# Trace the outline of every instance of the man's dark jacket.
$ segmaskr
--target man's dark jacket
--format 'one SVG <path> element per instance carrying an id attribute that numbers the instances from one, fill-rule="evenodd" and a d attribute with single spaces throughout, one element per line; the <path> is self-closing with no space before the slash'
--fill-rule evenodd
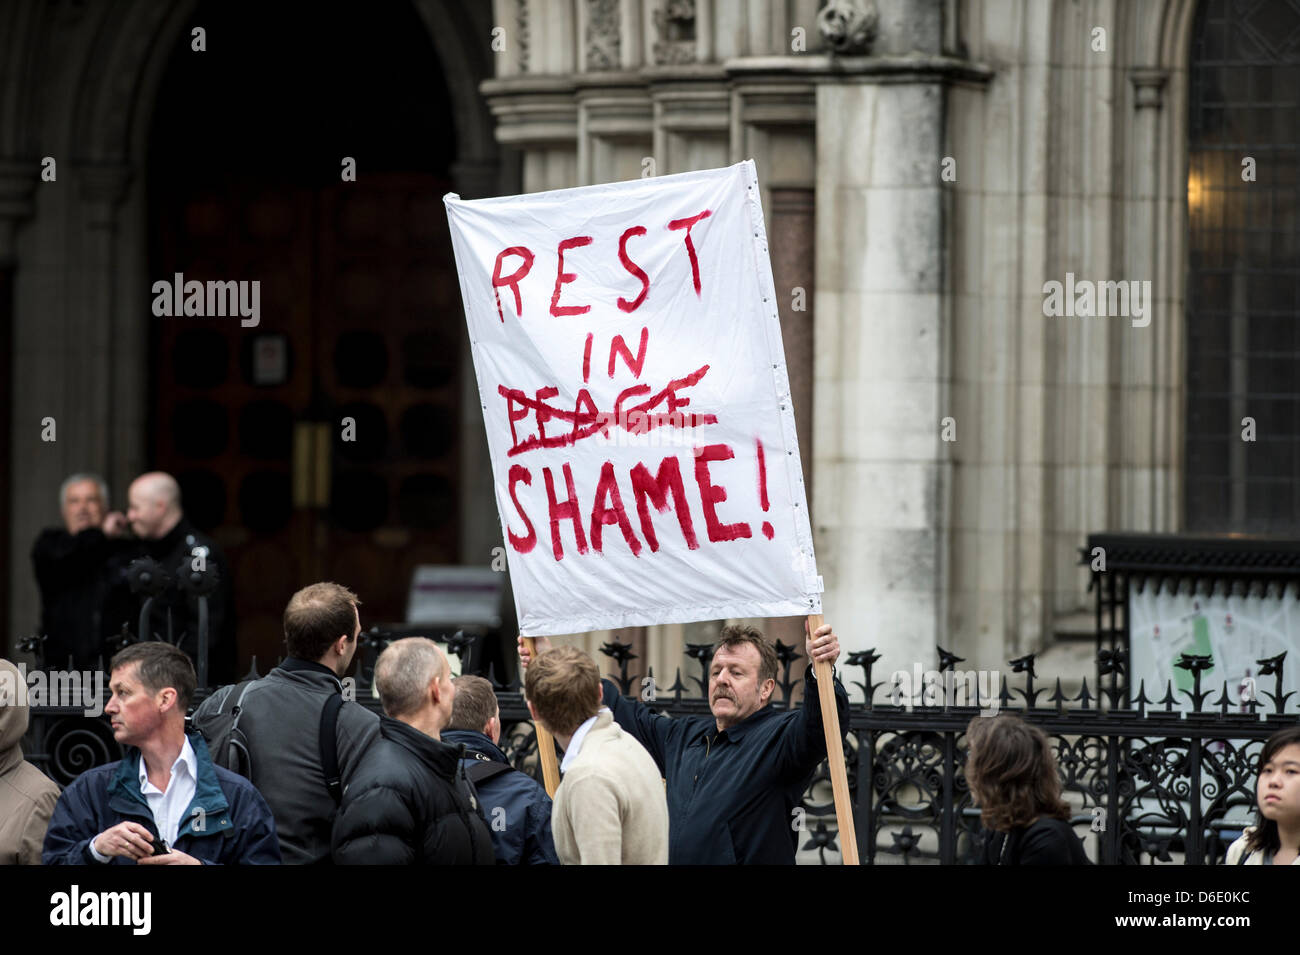
<path id="1" fill-rule="evenodd" d="M 528 774 L 512 769 L 475 785 L 482 814 L 489 824 L 497 864 L 520 865 L 560 865 L 554 845 L 550 824 L 552 802 L 544 787 Z M 506 755 L 483 733 L 464 730 L 446 730 L 440 735 L 443 741 L 452 746 L 465 745 L 466 753 L 460 767 L 468 773 L 473 765 L 485 761 L 509 766 Z"/>
<path id="2" fill-rule="evenodd" d="M 336 864 L 387 865 L 494 865 L 491 831 L 471 801 L 458 767 L 463 748 L 453 747 L 393 718 L 380 717 L 380 739 L 366 753 L 354 778 L 345 790 L 333 834 L 333 857 Z"/>
<path id="3" fill-rule="evenodd" d="M 76 534 L 54 527 L 43 530 L 33 546 L 31 557 L 42 600 L 41 634 L 47 636 L 42 650 L 44 666 L 54 669 L 66 667 L 71 656 L 74 670 L 97 668 L 102 654 L 106 664 L 110 654 L 105 652 L 101 609 L 106 592 L 110 559 L 128 545 L 105 536 L 99 528 L 88 528 Z"/>
<path id="4" fill-rule="evenodd" d="M 719 732 L 713 715 L 673 718 L 657 715 L 644 704 L 622 697 L 614 683 L 603 679 L 603 700 L 621 727 L 645 746 L 665 777 L 669 817 L 669 864 L 794 864 L 798 837 L 794 812 L 814 770 L 827 753 L 813 668 L 809 665 L 804 684 L 804 705 L 792 710 L 779 710 L 769 704 L 730 729 Z M 847 693 L 836 679 L 835 692 L 842 736 L 848 729 L 849 706 Z"/>
<path id="5" fill-rule="evenodd" d="M 183 814 L 174 847 L 206 864 L 277 864 L 281 861 L 274 820 L 266 803 L 248 779 L 213 765 L 202 736 L 188 733 L 196 757 L 197 778 L 194 798 Z M 87 770 L 77 777 L 60 796 L 44 839 L 42 864 L 100 864 L 90 853 L 89 843 L 102 832 L 124 821 L 135 821 L 158 837 L 158 828 L 138 782 L 140 750 L 128 746 L 122 760 Z M 109 864 L 135 864 L 134 860 L 115 855 Z"/>
<path id="6" fill-rule="evenodd" d="M 216 687 L 238 680 L 232 569 L 216 542 L 183 517 L 168 534 L 155 540 L 136 540 L 116 554 L 110 562 L 108 588 L 103 611 L 104 636 L 110 640 L 120 633 L 123 622 L 140 640 L 152 635 L 136 635 L 144 595 L 132 594 L 127 578 L 129 566 L 136 558 L 148 556 L 157 561 L 172 579 L 171 586 L 152 603 L 149 624 L 152 633 L 176 644 L 197 663 L 198 641 L 198 598 L 182 591 L 176 583 L 178 576 L 192 568 L 195 548 L 205 548 L 203 562 L 217 573 L 218 587 L 207 596 L 209 621 L 208 687 Z"/>
<path id="7" fill-rule="evenodd" d="M 247 739 L 251 763 L 251 777 L 275 816 L 282 854 L 285 864 L 329 863 L 331 833 L 337 806 L 327 787 L 320 756 L 320 717 L 327 698 L 342 691 L 341 681 L 333 671 L 321 664 L 290 657 L 251 686 L 244 698 L 238 727 Z M 345 787 L 352 781 L 365 751 L 379 738 L 379 716 L 350 699 L 339 709 L 336 736 L 341 781 Z M 202 725 L 204 716 L 226 708 L 227 696 L 237 689 L 238 684 L 218 690 L 195 710 L 195 725 Z"/>

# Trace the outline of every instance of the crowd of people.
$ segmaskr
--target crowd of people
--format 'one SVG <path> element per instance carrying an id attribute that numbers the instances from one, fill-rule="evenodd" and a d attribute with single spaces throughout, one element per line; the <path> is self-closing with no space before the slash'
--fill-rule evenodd
<path id="1" fill-rule="evenodd" d="M 827 753 L 813 666 L 807 669 L 804 704 L 787 710 L 770 706 L 778 662 L 772 645 L 753 627 L 725 627 L 714 650 L 708 682 L 709 716 L 670 718 L 622 695 L 584 651 L 538 638 L 532 651 L 519 644 L 529 711 L 563 749 L 562 779 L 552 801 L 538 781 L 511 766 L 499 745 L 501 719 L 492 685 L 476 676 L 454 677 L 438 644 L 421 636 L 397 640 L 380 653 L 373 675 L 382 715 L 345 696 L 343 679 L 353 662 L 361 630 L 359 598 L 339 584 L 318 582 L 294 594 L 283 615 L 288 658 L 263 678 L 226 686 L 205 699 L 186 720 L 197 686 L 189 655 L 166 641 L 135 642 L 113 656 L 106 713 L 124 758 L 83 772 L 63 792 L 23 759 L 19 744 L 28 716 L 17 700 L 0 700 L 0 862 L 60 864 L 791 864 L 801 828 L 792 823 L 811 775 Z M 1040 729 L 1004 714 L 974 719 L 967 731 L 966 777 L 987 830 L 984 861 L 989 864 L 1085 864 L 1048 739 Z M 1271 736 L 1260 754 L 1257 821 L 1228 850 L 1229 864 L 1300 864 L 1300 726 Z M 805 636 L 808 656 L 835 664 L 839 640 L 826 625 Z M 848 726 L 848 695 L 835 679 L 842 731 Z"/>
<path id="2" fill-rule="evenodd" d="M 135 642 L 112 657 L 106 713 L 125 758 L 83 773 L 56 799 L 43 838 L 25 835 L 28 846 L 40 841 L 45 864 L 145 863 L 150 864 L 620 864 L 794 862 L 798 833 L 789 823 L 810 777 L 826 753 L 819 706 L 772 708 L 777 662 L 773 647 L 753 628 L 727 627 L 718 644 L 710 676 L 711 716 L 675 721 L 621 696 L 586 653 L 538 639 L 537 654 L 521 652 L 529 709 L 564 749 L 563 778 L 552 802 L 540 784 L 511 766 L 498 745 L 502 721 L 490 683 L 470 675 L 453 678 L 445 653 L 429 638 L 411 637 L 388 644 L 376 661 L 373 680 L 382 715 L 344 696 L 343 678 L 353 664 L 361 629 L 359 597 L 336 583 L 317 583 L 294 594 L 283 615 L 288 657 L 265 677 L 223 687 L 205 699 L 185 722 L 197 688 L 193 665 L 185 652 L 164 641 Z M 828 625 L 807 636 L 808 655 L 833 664 L 840 648 Z M 848 725 L 848 695 L 835 680 L 842 728 Z M 815 677 L 810 667 L 806 691 L 816 701 Z M 722 833 L 703 838 L 714 822 Z M 38 826 L 40 811 L 24 812 Z"/>
<path id="3" fill-rule="evenodd" d="M 208 613 L 208 675 L 213 686 L 236 679 L 236 647 L 232 579 L 220 546 L 185 518 L 177 480 L 163 472 L 150 472 L 135 478 L 128 490 L 126 512 L 111 510 L 108 486 L 100 476 L 82 472 L 65 479 L 58 493 L 63 526 L 44 529 L 34 543 L 31 556 L 41 597 L 40 652 L 46 667 L 85 670 L 102 667 L 125 632 L 139 639 L 166 638 L 196 659 L 198 654 L 199 597 L 176 582 L 199 567 L 216 581 L 214 589 L 205 596 Z M 152 598 L 146 633 L 140 633 L 140 614 L 149 595 L 132 590 L 129 568 L 140 558 L 151 558 L 172 582 Z"/>

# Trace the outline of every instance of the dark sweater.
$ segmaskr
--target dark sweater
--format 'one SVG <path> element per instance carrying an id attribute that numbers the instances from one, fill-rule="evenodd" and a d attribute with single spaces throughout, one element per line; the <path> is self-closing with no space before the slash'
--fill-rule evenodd
<path id="1" fill-rule="evenodd" d="M 1013 829 L 1010 833 L 986 832 L 986 837 L 983 863 L 991 865 L 1090 865 L 1081 843 L 1068 823 L 1054 818 L 1042 817 L 1029 826 Z"/>
<path id="2" fill-rule="evenodd" d="M 782 711 L 769 704 L 730 728 L 719 732 L 713 715 L 672 718 L 658 714 L 644 704 L 622 696 L 613 681 L 603 680 L 604 702 L 621 728 L 644 746 L 665 778 L 669 818 L 669 864 L 794 864 L 799 832 L 791 825 L 792 811 L 799 806 L 807 783 L 827 752 L 814 669 L 809 666 L 805 676 L 803 705 Z M 849 700 L 838 679 L 834 685 L 841 737 L 849 730 Z"/>
<path id="3" fill-rule="evenodd" d="M 108 579 L 108 565 L 111 558 L 125 549 L 125 542 L 110 540 L 97 528 L 88 528 L 74 535 L 61 528 L 49 528 L 42 532 L 33 546 L 31 555 L 42 599 L 42 633 L 47 638 L 43 651 L 44 666 L 57 669 L 67 667 L 71 656 L 73 669 L 87 669 L 99 666 L 101 654 L 106 664 L 110 654 L 105 651 L 100 614 Z"/>

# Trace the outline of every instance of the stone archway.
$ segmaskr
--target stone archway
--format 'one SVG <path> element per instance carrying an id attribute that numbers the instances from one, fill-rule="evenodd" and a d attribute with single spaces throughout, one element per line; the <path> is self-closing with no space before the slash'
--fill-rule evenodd
<path id="1" fill-rule="evenodd" d="M 0 54 L 11 65 L 11 84 L 0 98 L 0 269 L 7 273 L 0 290 L 12 285 L 10 453 L 8 621 L 11 640 L 31 633 L 39 617 L 39 599 L 30 573 L 29 548 L 40 528 L 55 521 L 58 482 L 73 470 L 98 470 L 107 477 L 116 502 L 124 498 L 125 484 L 146 465 L 149 298 L 145 194 L 147 141 L 151 115 L 164 68 L 198 5 L 196 0 L 167 5 L 141 0 L 114 7 L 21 0 L 0 12 L 0 36 L 9 38 Z M 415 5 L 443 61 L 461 143 L 467 145 L 453 172 L 464 195 L 499 191 L 501 170 L 485 104 L 478 100 L 477 87 L 491 65 L 473 50 L 488 43 L 482 4 L 452 0 L 421 0 Z M 40 183 L 40 157 L 54 156 L 59 167 L 56 182 Z M 42 442 L 40 420 L 56 418 L 57 441 Z M 495 534 L 489 491 L 486 529 L 480 520 L 477 536 L 489 541 Z M 462 502 L 482 513 L 484 500 Z"/>

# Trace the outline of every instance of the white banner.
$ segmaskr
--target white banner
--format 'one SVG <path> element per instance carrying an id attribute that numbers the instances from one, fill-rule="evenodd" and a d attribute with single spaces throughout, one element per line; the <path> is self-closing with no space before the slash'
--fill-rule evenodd
<path id="1" fill-rule="evenodd" d="M 522 634 L 535 636 L 695 620 L 821 613 L 821 601 L 756 171 L 749 160 L 729 168 L 519 196 L 463 201 L 453 193 L 445 197 L 489 445 L 494 486 Z"/>

